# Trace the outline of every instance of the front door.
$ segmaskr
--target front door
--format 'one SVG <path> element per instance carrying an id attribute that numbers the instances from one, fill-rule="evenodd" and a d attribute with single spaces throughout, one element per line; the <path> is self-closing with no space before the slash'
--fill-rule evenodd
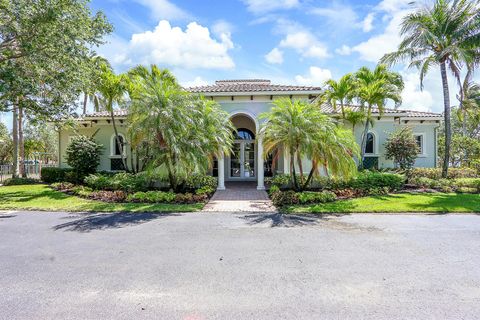
<path id="1" fill-rule="evenodd" d="M 231 154 L 230 161 L 230 179 L 246 180 L 255 179 L 255 145 L 254 140 L 236 140 L 233 146 L 233 150 Z"/>

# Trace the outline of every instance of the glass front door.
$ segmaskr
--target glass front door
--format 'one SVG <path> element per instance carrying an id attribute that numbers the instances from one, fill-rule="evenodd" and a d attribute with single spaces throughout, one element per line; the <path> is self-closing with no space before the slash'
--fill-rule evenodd
<path id="1" fill-rule="evenodd" d="M 255 145 L 254 141 L 236 141 L 233 146 L 233 148 L 230 159 L 230 178 L 247 179 L 255 177 Z"/>

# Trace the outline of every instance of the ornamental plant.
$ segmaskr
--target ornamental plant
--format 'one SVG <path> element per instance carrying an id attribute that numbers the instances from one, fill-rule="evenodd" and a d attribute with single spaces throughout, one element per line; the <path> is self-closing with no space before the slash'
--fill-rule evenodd
<path id="1" fill-rule="evenodd" d="M 66 160 L 68 165 L 73 168 L 73 169 L 76 174 L 77 179 L 80 180 L 84 177 L 89 174 L 95 173 L 96 169 L 100 162 L 100 157 L 102 153 L 103 149 L 103 145 L 98 144 L 91 138 L 81 135 L 74 137 L 66 149 Z"/>
<path id="2" fill-rule="evenodd" d="M 409 171 L 413 166 L 418 155 L 420 151 L 415 138 L 412 131 L 411 127 L 404 127 L 390 134 L 390 135 L 385 144 L 386 154 L 385 154 L 387 159 L 393 159 L 395 165 L 399 167 L 400 169 Z"/>

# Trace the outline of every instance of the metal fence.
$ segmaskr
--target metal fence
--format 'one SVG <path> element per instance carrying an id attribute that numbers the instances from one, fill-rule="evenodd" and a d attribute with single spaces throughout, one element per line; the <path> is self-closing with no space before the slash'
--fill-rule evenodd
<path id="1" fill-rule="evenodd" d="M 55 163 L 49 163 L 47 164 L 37 163 L 35 164 L 24 164 L 25 171 L 27 175 L 28 178 L 39 179 L 40 179 L 40 176 L 41 168 L 48 167 L 55 167 L 58 165 Z M 13 166 L 11 165 L 0 165 L 0 183 L 9 178 L 11 178 L 13 171 Z"/>

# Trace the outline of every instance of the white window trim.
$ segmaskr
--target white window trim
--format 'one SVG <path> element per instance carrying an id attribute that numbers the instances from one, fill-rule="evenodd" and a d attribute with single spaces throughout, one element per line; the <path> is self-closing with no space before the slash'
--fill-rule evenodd
<path id="1" fill-rule="evenodd" d="M 422 137 L 422 149 L 418 155 L 416 156 L 419 157 L 426 157 L 428 156 L 425 151 L 426 147 L 426 134 L 424 132 L 418 133 L 414 132 L 413 134 L 415 138 L 416 141 L 418 135 Z"/>
<path id="2" fill-rule="evenodd" d="M 373 146 L 374 152 L 372 153 L 365 153 L 364 155 L 367 157 L 377 157 L 379 156 L 378 149 L 378 135 L 373 131 L 368 131 L 367 135 L 370 134 L 374 135 L 373 136 Z"/>
<path id="3" fill-rule="evenodd" d="M 113 152 L 115 152 L 116 136 L 114 133 L 111 137 L 110 144 L 110 158 L 122 158 L 122 156 L 121 155 L 117 155 Z M 123 152 L 123 157 L 126 158 L 126 147 L 124 147 Z M 123 138 L 124 143 L 124 145 L 126 140 L 124 135 L 120 133 L 121 134 L 117 134 Z"/>

